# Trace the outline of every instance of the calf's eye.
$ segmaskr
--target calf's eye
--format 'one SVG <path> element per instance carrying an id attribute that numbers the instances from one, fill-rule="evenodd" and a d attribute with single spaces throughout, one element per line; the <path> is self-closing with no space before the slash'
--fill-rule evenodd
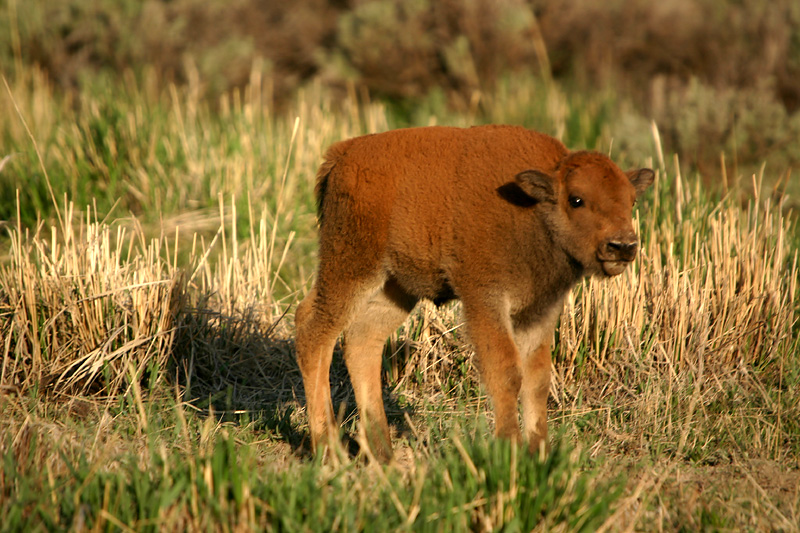
<path id="1" fill-rule="evenodd" d="M 569 203 L 571 207 L 576 208 L 582 207 L 584 205 L 584 201 L 580 198 L 575 196 L 570 196 L 568 200 Z"/>

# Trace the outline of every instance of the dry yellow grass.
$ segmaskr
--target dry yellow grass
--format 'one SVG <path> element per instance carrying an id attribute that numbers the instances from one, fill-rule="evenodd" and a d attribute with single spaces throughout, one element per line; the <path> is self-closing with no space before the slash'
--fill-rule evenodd
<path id="1" fill-rule="evenodd" d="M 34 387 L 44 394 L 65 395 L 96 393 L 112 396 L 143 377 L 149 368 L 164 369 L 169 358 L 178 318 L 183 306 L 184 285 L 181 273 L 170 261 L 165 238 L 144 243 L 141 232 L 100 222 L 88 213 L 78 215 L 70 204 L 63 207 L 63 227 L 40 227 L 33 231 L 18 229 L 10 233 L 10 262 L 0 269 L 0 287 L 2 291 L 2 320 L 0 326 L 3 342 L 1 383 L 4 389 L 21 392 Z"/>

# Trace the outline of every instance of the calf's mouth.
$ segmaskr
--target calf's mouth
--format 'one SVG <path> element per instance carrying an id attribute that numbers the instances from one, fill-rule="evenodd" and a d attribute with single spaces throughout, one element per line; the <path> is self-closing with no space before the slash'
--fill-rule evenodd
<path id="1" fill-rule="evenodd" d="M 612 277 L 621 274 L 625 270 L 627 266 L 631 261 L 622 259 L 599 259 L 600 264 L 603 272 L 606 276 Z"/>

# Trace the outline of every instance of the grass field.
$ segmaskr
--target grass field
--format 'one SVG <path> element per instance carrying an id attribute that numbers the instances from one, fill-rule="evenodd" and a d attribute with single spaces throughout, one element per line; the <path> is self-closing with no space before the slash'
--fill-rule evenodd
<path id="1" fill-rule="evenodd" d="M 795 177 L 767 162 L 753 173 L 721 163 L 717 186 L 680 165 L 680 154 L 663 153 L 657 125 L 630 114 L 613 94 L 584 95 L 526 77 L 506 78 L 475 113 L 452 114 L 435 95 L 403 113 L 355 93 L 341 103 L 314 83 L 298 93 L 287 115 L 273 113 L 267 81 L 254 72 L 248 88 L 208 104 L 189 86 L 163 88 L 147 74 L 91 83 L 76 97 L 64 97 L 35 69 L 24 68 L 0 89 L 0 219 L 3 225 L 0 272 L 0 530 L 285 530 L 289 531 L 484 530 L 767 530 L 796 531 L 800 522 L 800 300 Z M 457 306 L 421 306 L 385 346 L 385 395 L 399 463 L 386 469 L 359 457 L 312 458 L 308 446 L 301 378 L 293 357 L 293 307 L 310 287 L 315 265 L 314 173 L 326 146 L 340 139 L 405 125 L 443 124 L 466 125 L 480 122 L 516 123 L 557 135 L 569 146 L 607 151 L 624 166 L 650 165 L 658 171 L 656 185 L 635 211 L 643 248 L 635 268 L 611 281 L 587 280 L 570 294 L 557 332 L 550 405 L 553 452 L 546 457 L 531 457 L 491 438 L 491 410 L 479 384 Z M 332 387 L 346 437 L 355 436 L 354 400 L 340 356 L 334 358 Z"/>

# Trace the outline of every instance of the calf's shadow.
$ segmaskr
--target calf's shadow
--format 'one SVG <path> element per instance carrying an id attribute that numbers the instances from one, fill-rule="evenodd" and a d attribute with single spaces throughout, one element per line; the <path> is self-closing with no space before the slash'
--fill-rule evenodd
<path id="1" fill-rule="evenodd" d="M 305 399 L 301 373 L 295 359 L 294 328 L 289 324 L 285 314 L 272 322 L 265 321 L 265 314 L 252 307 L 234 316 L 207 309 L 196 309 L 182 315 L 174 347 L 173 367 L 170 372 L 182 390 L 183 398 L 206 416 L 213 416 L 221 421 L 250 426 L 256 431 L 269 434 L 270 438 L 288 443 L 296 456 L 310 457 L 312 453 L 305 414 Z M 343 443 L 353 457 L 360 451 L 354 437 L 357 426 L 357 414 L 354 394 L 338 343 L 331 367 L 331 387 L 334 410 L 344 429 Z M 408 407 L 399 405 L 397 399 L 385 391 L 384 401 L 390 425 L 398 436 L 409 431 L 403 415 L 411 413 Z"/>

